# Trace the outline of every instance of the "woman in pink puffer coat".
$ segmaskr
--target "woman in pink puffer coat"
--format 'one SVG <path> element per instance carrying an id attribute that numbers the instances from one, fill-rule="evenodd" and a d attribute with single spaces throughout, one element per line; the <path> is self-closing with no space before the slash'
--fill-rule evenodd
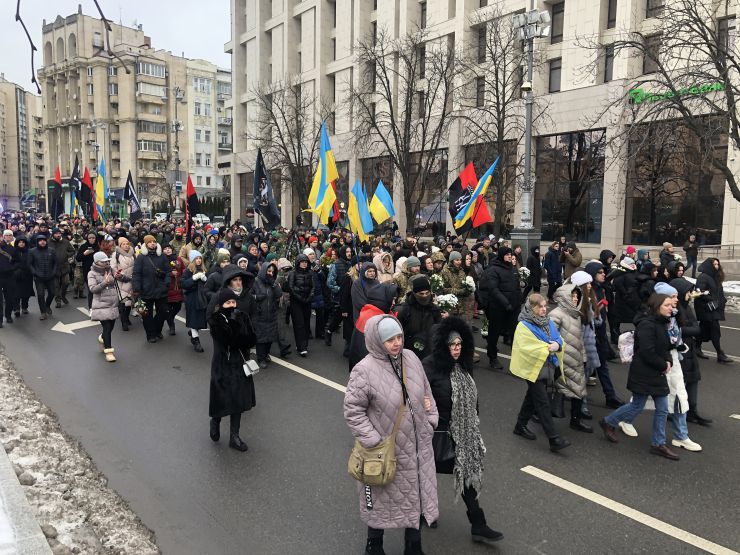
<path id="1" fill-rule="evenodd" d="M 405 370 L 409 402 L 400 424 L 395 443 L 397 466 L 394 482 L 386 486 L 366 486 L 358 483 L 361 519 L 368 525 L 367 553 L 383 553 L 383 533 L 385 528 L 405 528 L 406 554 L 421 554 L 420 522 L 422 517 L 430 524 L 439 518 L 436 472 L 432 443 L 433 432 L 438 422 L 438 414 L 429 383 L 420 361 L 412 351 L 403 349 L 403 331 L 397 319 L 390 315 L 378 315 L 369 319 L 365 328 L 365 340 L 368 353 L 352 370 L 344 401 L 344 417 L 354 436 L 366 448 L 374 447 L 391 434 L 402 399 L 401 368 Z"/>

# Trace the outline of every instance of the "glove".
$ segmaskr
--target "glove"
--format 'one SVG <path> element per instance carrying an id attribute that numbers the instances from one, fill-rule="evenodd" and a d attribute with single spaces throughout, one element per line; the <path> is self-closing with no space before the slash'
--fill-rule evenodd
<path id="1" fill-rule="evenodd" d="M 204 282 L 208 281 L 207 280 L 207 277 L 205 273 L 201 272 L 200 279 Z"/>

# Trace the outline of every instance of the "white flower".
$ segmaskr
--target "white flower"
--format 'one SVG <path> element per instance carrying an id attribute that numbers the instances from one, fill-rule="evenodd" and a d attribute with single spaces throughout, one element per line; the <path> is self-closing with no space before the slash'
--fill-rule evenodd
<path id="1" fill-rule="evenodd" d="M 526 267 L 521 267 L 519 270 L 520 277 L 523 279 L 527 279 L 530 275 L 530 270 Z"/>
<path id="2" fill-rule="evenodd" d="M 464 285 L 469 293 L 474 293 L 476 289 L 475 282 L 472 276 L 468 276 L 465 278 Z"/>
<path id="3" fill-rule="evenodd" d="M 436 296 L 436 304 L 444 311 L 448 311 L 456 307 L 458 303 L 458 299 L 455 295 L 451 294 Z"/>
<path id="4" fill-rule="evenodd" d="M 436 293 L 440 291 L 444 288 L 444 282 L 440 274 L 433 274 L 430 278 L 430 282 L 431 288 L 433 293 Z"/>
<path id="5" fill-rule="evenodd" d="M 682 260 L 682 258 L 680 254 L 674 254 L 674 260 L 678 262 L 681 262 Z"/>

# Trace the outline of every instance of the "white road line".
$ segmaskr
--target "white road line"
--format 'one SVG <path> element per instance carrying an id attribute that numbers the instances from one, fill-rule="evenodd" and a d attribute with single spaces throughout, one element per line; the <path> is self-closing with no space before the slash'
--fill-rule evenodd
<path id="1" fill-rule="evenodd" d="M 299 367 L 291 363 L 277 357 L 271 356 L 271 360 L 281 365 L 290 370 L 316 381 L 320 383 L 343 393 L 347 392 L 345 386 L 327 379 L 319 375 Z"/>
<path id="2" fill-rule="evenodd" d="M 184 323 L 186 322 L 186 320 L 185 318 L 178 315 L 174 317 L 176 318 L 175 319 Z"/>
<path id="3" fill-rule="evenodd" d="M 664 522 L 646 514 L 561 478 L 533 466 L 527 466 L 520 469 L 524 472 L 622 515 L 672 537 L 710 553 L 720 555 L 739 555 L 737 552 Z"/>
<path id="4" fill-rule="evenodd" d="M 512 356 L 501 353 L 498 353 L 498 356 L 507 359 L 511 359 L 511 357 Z M 487 353 L 487 350 L 483 348 L 477 347 L 475 347 L 475 350 L 480 352 L 483 353 Z"/>
<path id="5" fill-rule="evenodd" d="M 727 326 L 719 326 L 723 329 L 733 330 L 736 331 L 740 331 L 740 328 Z"/>
<path id="6" fill-rule="evenodd" d="M 85 307 L 77 307 L 77 310 L 89 317 L 90 315 L 90 311 Z"/>
<path id="7" fill-rule="evenodd" d="M 731 418 L 735 419 L 740 420 L 740 414 L 733 414 L 729 416 L 731 417 L 729 418 Z"/>
<path id="8" fill-rule="evenodd" d="M 704 354 L 712 356 L 716 356 L 717 354 L 716 352 L 707 350 L 703 350 Z M 732 355 L 725 355 L 729 358 L 735 360 L 740 360 L 740 357 Z"/>

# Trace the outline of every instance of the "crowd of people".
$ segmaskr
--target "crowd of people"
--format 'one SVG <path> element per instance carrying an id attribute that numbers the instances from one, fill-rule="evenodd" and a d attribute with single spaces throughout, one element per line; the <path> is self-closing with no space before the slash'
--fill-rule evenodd
<path id="1" fill-rule="evenodd" d="M 453 474 L 455 491 L 465 503 L 474 541 L 491 544 L 504 536 L 488 526 L 479 502 L 485 451 L 478 416 L 478 396 L 472 370 L 480 360 L 475 348 L 475 332 L 487 340 L 488 369 L 502 371 L 498 342 L 511 347 L 509 372 L 526 383 L 526 393 L 512 431 L 526 440 L 537 440 L 530 422 L 540 423 L 554 453 L 571 445 L 555 423 L 570 402 L 570 430 L 592 434 L 589 387 L 600 383 L 606 406 L 615 411 L 598 423 L 609 441 L 617 443 L 619 430 L 628 437 L 638 436 L 633 423 L 651 397 L 655 406 L 650 452 L 671 459 L 679 459 L 671 446 L 698 452 L 702 447 L 689 438 L 688 424 L 712 424 L 698 409 L 699 359 L 707 358 L 701 344 L 711 341 L 719 363 L 732 363 L 721 347 L 720 323 L 724 318 L 723 270 L 719 259 L 709 258 L 697 266 L 698 247 L 692 235 L 684 246 L 687 265 L 668 242 L 654 258 L 647 249 L 602 250 L 598 258 L 587 260 L 573 241 L 554 241 L 543 256 L 536 245 L 528 251 L 503 239 L 485 235 L 474 242 L 450 234 L 425 240 L 391 230 L 362 242 L 347 230 L 301 229 L 268 231 L 240 225 L 186 228 L 182 223 L 110 221 L 102 224 L 65 216 L 57 221 L 18 212 L 3 217 L 0 250 L 0 313 L 8 324 L 29 312 L 29 298 L 36 295 L 41 321 L 69 303 L 68 297 L 86 299 L 91 318 L 101 324 L 98 340 L 105 361 L 117 361 L 113 335 L 117 319 L 124 333 L 134 328 L 133 317 L 140 317 L 146 342 L 161 343 L 166 323 L 169 335 L 177 335 L 176 317 L 184 307 L 185 327 L 195 353 L 204 353 L 200 335 L 208 329 L 213 343 L 209 408 L 211 440 L 220 441 L 220 419 L 230 417 L 229 447 L 248 451 L 240 433 L 241 414 L 255 405 L 254 369 L 248 364 L 254 349 L 259 370 L 270 366 L 272 353 L 280 356 L 325 357 L 327 350 L 314 351 L 318 341 L 328 346 L 341 339 L 349 373 L 343 413 L 355 438 L 367 449 L 396 433 L 396 476 L 403 477 L 383 486 L 358 485 L 362 518 L 368 526 L 366 553 L 383 553 L 383 529 L 406 528 L 406 553 L 421 554 L 421 522 L 435 527 L 438 516 L 436 472 Z M 628 384 L 633 397 L 626 403 L 617 393 L 610 376 L 609 361 L 630 360 Z M 669 418 L 674 429 L 670 448 L 665 435 Z M 700 275 L 694 284 L 685 274 L 689 268 Z"/>

